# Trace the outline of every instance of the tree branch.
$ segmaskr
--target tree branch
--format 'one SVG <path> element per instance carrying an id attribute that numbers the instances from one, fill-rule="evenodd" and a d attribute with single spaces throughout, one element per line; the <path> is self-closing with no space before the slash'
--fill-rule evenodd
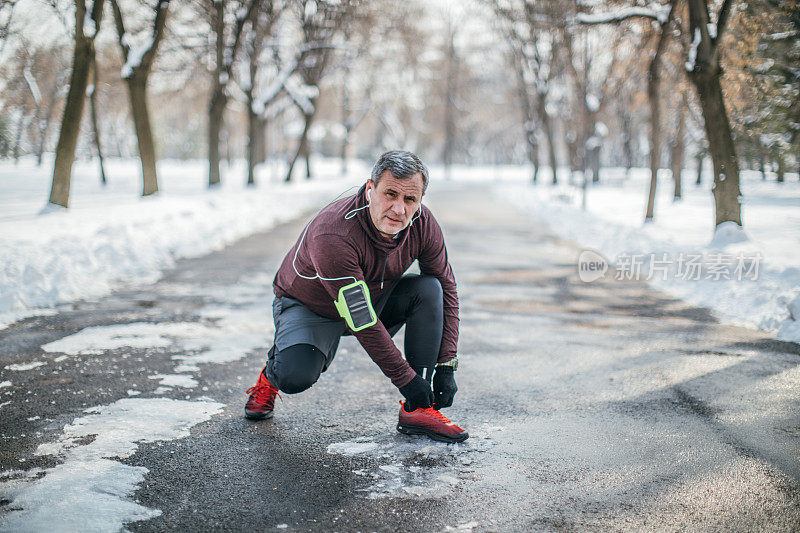
<path id="1" fill-rule="evenodd" d="M 716 43 L 720 41 L 725 30 L 729 19 L 731 10 L 735 1 L 736 0 L 725 0 L 721 6 L 717 20 L 717 28 L 716 35 L 712 41 L 714 46 L 716 47 Z"/>
<path id="2" fill-rule="evenodd" d="M 152 45 L 142 57 L 141 63 L 142 67 L 145 71 L 149 71 L 152 63 L 156 55 L 157 49 L 163 36 L 166 23 L 170 0 L 158 0 L 155 8 L 156 12 L 153 28 Z"/>
<path id="3" fill-rule="evenodd" d="M 126 33 L 124 25 L 123 16 L 119 7 L 117 0 L 111 0 L 112 9 L 116 28 L 117 30 L 119 41 L 123 54 L 123 62 L 127 62 L 130 50 L 130 46 L 127 38 L 124 37 Z"/>
<path id="4" fill-rule="evenodd" d="M 570 22 L 574 21 L 580 24 L 587 25 L 591 25 L 611 23 L 618 23 L 631 18 L 640 17 L 651 19 L 663 24 L 667 17 L 671 6 L 669 5 L 661 5 L 658 10 L 650 8 L 634 7 L 625 8 L 615 12 L 594 14 L 582 13 L 577 14 Z"/>

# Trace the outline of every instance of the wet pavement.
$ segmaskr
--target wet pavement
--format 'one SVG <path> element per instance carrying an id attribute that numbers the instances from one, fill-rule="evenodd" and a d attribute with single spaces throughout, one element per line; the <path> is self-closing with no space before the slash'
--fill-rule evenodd
<path id="1" fill-rule="evenodd" d="M 683 530 L 798 531 L 800 523 L 800 345 L 778 341 L 760 332 L 719 323 L 707 310 L 690 307 L 639 282 L 605 280 L 585 285 L 576 276 L 578 249 L 480 186 L 434 184 L 425 200 L 443 226 L 461 300 L 459 392 L 447 415 L 471 432 L 465 444 L 449 445 L 395 432 L 399 395 L 352 338 L 344 338 L 333 365 L 311 390 L 277 400 L 275 419 L 255 423 L 243 419 L 244 390 L 254 383 L 272 337 L 270 280 L 280 260 L 299 234 L 305 219 L 245 239 L 216 254 L 182 262 L 155 285 L 120 291 L 99 301 L 78 303 L 50 316 L 31 318 L 0 331 L 0 531 L 18 522 L 31 507 L 51 502 L 22 498 L 19 491 L 38 483 L 47 488 L 63 466 L 106 438 L 86 409 L 98 406 L 149 406 L 152 399 L 174 399 L 176 407 L 204 406 L 211 414 L 188 424 L 190 436 L 169 433 L 132 440 L 135 444 L 104 458 L 119 466 L 144 467 L 127 493 L 95 486 L 86 494 L 115 494 L 111 505 L 131 504 L 135 509 L 121 519 L 130 531 L 198 530 L 377 531 Z M 53 501 L 69 512 L 64 493 L 52 492 Z M 135 424 L 120 414 L 110 427 Z"/>

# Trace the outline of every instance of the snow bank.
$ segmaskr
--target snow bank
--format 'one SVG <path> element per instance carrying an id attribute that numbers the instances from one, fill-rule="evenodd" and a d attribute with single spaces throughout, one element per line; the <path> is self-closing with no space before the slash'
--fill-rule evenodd
<path id="1" fill-rule="evenodd" d="M 0 163 L 0 180 L 4 184 L 0 202 L 0 326 L 66 302 L 102 296 L 121 284 L 153 281 L 177 259 L 202 255 L 221 248 L 239 238 L 267 228 L 322 205 L 350 186 L 366 178 L 368 174 L 361 166 L 349 178 L 338 175 L 338 161 L 318 164 L 321 176 L 315 180 L 286 184 L 267 177 L 268 169 L 262 169 L 258 187 L 248 189 L 244 184 L 245 171 L 240 164 L 224 172 L 222 188 L 208 190 L 205 162 L 161 162 L 158 167 L 161 191 L 155 197 L 140 198 L 139 168 L 134 161 L 112 161 L 107 168 L 110 184 L 101 188 L 94 164 L 84 162 L 75 164 L 69 209 L 43 209 L 48 198 L 52 164 L 37 168 L 30 159 L 17 165 Z"/>
<path id="2" fill-rule="evenodd" d="M 558 186 L 499 183 L 495 189 L 497 194 L 527 210 L 561 236 L 602 254 L 611 264 L 607 274 L 632 279 L 632 265 L 637 259 L 638 277 L 690 303 L 712 309 L 724 320 L 774 333 L 779 339 L 800 342 L 800 190 L 795 183 L 764 182 L 757 173 L 743 172 L 741 185 L 743 193 L 743 229 L 732 223 L 724 223 L 713 231 L 713 197 L 707 186 L 698 188 L 692 183 L 684 184 L 682 201 L 672 202 L 672 180 L 661 180 L 657 195 L 654 222 L 645 225 L 643 221 L 649 184 L 649 172 L 645 169 L 634 170 L 631 179 L 625 180 L 623 170 L 603 169 L 604 184 L 588 188 L 587 211 L 581 211 L 581 190 L 564 184 Z"/>

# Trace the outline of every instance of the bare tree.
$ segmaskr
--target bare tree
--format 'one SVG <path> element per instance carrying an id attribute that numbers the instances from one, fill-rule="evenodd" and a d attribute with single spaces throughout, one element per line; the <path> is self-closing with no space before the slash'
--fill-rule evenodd
<path id="1" fill-rule="evenodd" d="M 660 165 L 661 145 L 660 139 L 661 127 L 661 102 L 659 89 L 661 70 L 661 60 L 669 35 L 668 29 L 673 17 L 674 6 L 677 0 L 670 0 L 666 17 L 657 13 L 657 19 L 659 23 L 659 29 L 658 40 L 648 70 L 648 99 L 650 106 L 651 120 L 650 185 L 645 222 L 652 221 L 654 216 L 654 207 L 656 194 L 658 171 Z"/>
<path id="2" fill-rule="evenodd" d="M 284 181 L 290 181 L 297 159 L 302 155 L 306 162 L 306 177 L 311 179 L 310 152 L 308 144 L 308 135 L 316 113 L 316 103 L 319 96 L 320 85 L 327 73 L 333 50 L 334 39 L 348 22 L 356 6 L 357 0 L 302 0 L 298 6 L 303 40 L 307 50 L 300 63 L 298 71 L 303 87 L 296 87 L 289 79 L 284 86 L 303 115 L 304 126 L 295 153 L 290 162 Z"/>
<path id="3" fill-rule="evenodd" d="M 90 114 L 93 138 L 94 145 L 98 156 L 101 178 L 101 182 L 104 187 L 107 183 L 102 146 L 98 121 L 97 110 L 97 90 L 99 83 L 99 77 L 96 57 L 92 57 L 92 63 L 91 67 L 92 73 L 92 84 L 87 92 L 90 100 Z"/>
<path id="4" fill-rule="evenodd" d="M 0 3 L 0 55 L 4 51 L 6 43 L 8 42 L 9 33 L 13 20 L 14 10 L 19 0 L 2 0 Z"/>
<path id="5" fill-rule="evenodd" d="M 446 180 L 451 178 L 450 172 L 453 159 L 453 154 L 456 132 L 456 99 L 459 62 L 455 44 L 457 27 L 452 18 L 452 13 L 448 12 L 445 30 L 445 76 L 444 99 L 444 140 L 442 152 L 442 160 Z"/>
<path id="6" fill-rule="evenodd" d="M 681 173 L 683 168 L 684 158 L 686 129 L 687 99 L 685 92 L 681 94 L 676 107 L 677 119 L 677 125 L 675 129 L 675 135 L 670 145 L 670 155 L 671 171 L 674 184 L 674 189 L 673 198 L 676 202 L 682 198 L 682 178 Z"/>
<path id="7" fill-rule="evenodd" d="M 256 0 L 203 0 L 199 4 L 202 11 L 207 17 L 214 36 L 214 63 L 212 85 L 208 111 L 208 136 L 209 188 L 220 184 L 220 143 L 224 113 L 229 99 L 228 86 L 231 80 L 234 62 L 242 44 L 242 33 L 245 26 L 253 17 L 260 2 Z M 227 16 L 231 12 L 233 16 Z"/>
<path id="8" fill-rule="evenodd" d="M 57 106 L 66 94 L 66 82 L 69 76 L 69 71 L 66 65 L 61 62 L 60 53 L 52 54 L 52 58 L 55 62 L 55 66 L 52 83 L 46 93 L 46 101 L 37 115 L 38 137 L 38 141 L 35 154 L 37 161 L 37 166 L 41 166 L 51 123 L 53 122 L 53 115 Z"/>
<path id="9" fill-rule="evenodd" d="M 351 69 L 349 65 L 345 65 L 343 71 L 341 100 L 342 114 L 342 141 L 340 153 L 341 163 L 341 174 L 346 175 L 348 168 L 348 153 L 350 144 L 350 140 L 353 132 L 366 117 L 372 107 L 372 91 L 374 87 L 374 75 L 369 75 L 367 85 L 364 89 L 363 94 L 363 98 L 357 102 L 352 102 L 351 73 Z"/>
<path id="10" fill-rule="evenodd" d="M 616 36 L 610 47 L 610 60 L 606 66 L 590 54 L 590 40 L 598 38 L 585 31 L 579 33 L 572 27 L 565 24 L 561 33 L 566 66 L 574 84 L 575 104 L 579 110 L 580 123 L 576 128 L 573 147 L 578 166 L 584 175 L 584 186 L 587 182 L 587 170 L 591 173 L 593 182 L 599 181 L 600 152 L 606 131 L 599 121 L 610 94 L 610 86 L 606 81 L 618 62 L 621 36 Z M 590 24 L 578 16 L 578 21 Z"/>
<path id="11" fill-rule="evenodd" d="M 691 39 L 686 67 L 689 78 L 695 87 L 702 112 L 709 149 L 714 169 L 714 183 L 712 189 L 715 200 L 715 225 L 731 221 L 741 226 L 741 202 L 742 198 L 739 182 L 739 165 L 720 81 L 722 73 L 720 63 L 721 45 L 734 2 L 733 0 L 723 0 L 716 17 L 716 22 L 711 19 L 709 6 L 707 0 L 687 0 L 689 8 L 689 24 Z"/>
<path id="12" fill-rule="evenodd" d="M 262 62 L 270 56 L 275 64 L 276 70 L 280 68 L 280 56 L 275 48 L 270 51 L 266 45 L 267 39 L 271 37 L 273 28 L 286 4 L 281 2 L 273 1 L 261 3 L 257 6 L 243 37 L 243 50 L 245 58 L 242 64 L 244 72 L 240 83 L 247 100 L 248 132 L 248 141 L 247 150 L 248 168 L 247 185 L 255 185 L 255 170 L 258 163 L 264 159 L 264 138 L 266 126 L 265 116 L 268 107 L 278 95 L 282 86 L 282 80 L 293 72 L 297 65 L 296 59 L 287 71 L 277 70 L 275 82 L 264 90 L 259 91 L 260 82 L 263 75 Z"/>
<path id="13" fill-rule="evenodd" d="M 147 83 L 166 24 L 170 0 L 157 0 L 152 8 L 154 15 L 152 29 L 148 38 L 142 43 L 133 44 L 131 35 L 127 33 L 124 17 L 117 0 L 111 0 L 116 28 L 124 62 L 122 76 L 128 88 L 131 109 L 137 140 L 142 169 L 143 184 L 142 191 L 143 197 L 158 192 L 158 183 L 156 169 L 156 156 L 147 99 Z"/>
<path id="14" fill-rule="evenodd" d="M 675 4 L 677 0 L 670 0 L 668 4 L 651 9 L 639 9 L 633 8 L 615 13 L 591 16 L 579 16 L 577 20 L 584 24 L 619 23 L 630 18 L 642 17 L 654 20 L 658 23 L 658 35 L 657 42 L 649 64 L 647 92 L 650 109 L 650 184 L 645 218 L 645 222 L 653 221 L 654 214 L 654 208 L 657 186 L 657 176 L 660 165 L 661 145 L 660 141 L 661 129 L 661 101 L 659 89 L 661 70 L 661 58 L 664 52 L 669 35 L 668 29 L 672 21 Z"/>
<path id="15" fill-rule="evenodd" d="M 549 92 L 556 73 L 554 66 L 557 55 L 558 45 L 554 29 L 558 10 L 548 3 L 527 1 L 508 3 L 495 0 L 493 4 L 495 12 L 499 15 L 503 23 L 505 36 L 510 48 L 517 84 L 522 113 L 523 128 L 528 146 L 529 158 L 533 167 L 532 181 L 536 183 L 539 167 L 538 154 L 539 148 L 537 135 L 540 123 L 547 141 L 549 162 L 552 170 L 552 184 L 557 183 L 557 161 L 553 123 L 547 109 Z"/>
<path id="16" fill-rule="evenodd" d="M 104 0 L 95 0 L 88 14 L 85 0 L 75 0 L 75 43 L 72 72 L 61 126 L 61 130 L 57 147 L 49 203 L 68 208 L 72 164 L 74 159 L 83 111 L 86 91 L 94 50 L 94 40 L 102 19 Z"/>

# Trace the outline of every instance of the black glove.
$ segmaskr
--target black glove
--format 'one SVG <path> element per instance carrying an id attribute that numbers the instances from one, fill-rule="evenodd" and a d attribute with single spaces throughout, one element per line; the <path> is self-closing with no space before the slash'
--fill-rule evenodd
<path id="1" fill-rule="evenodd" d="M 433 388 L 435 399 L 435 408 L 438 409 L 451 406 L 455 395 L 458 389 L 455 381 L 453 368 L 448 366 L 436 367 L 433 377 Z"/>
<path id="2" fill-rule="evenodd" d="M 431 407 L 434 401 L 434 397 L 430 383 L 417 374 L 409 383 L 399 389 L 402 395 L 406 398 L 405 409 L 408 413 L 418 408 L 426 408 Z"/>

